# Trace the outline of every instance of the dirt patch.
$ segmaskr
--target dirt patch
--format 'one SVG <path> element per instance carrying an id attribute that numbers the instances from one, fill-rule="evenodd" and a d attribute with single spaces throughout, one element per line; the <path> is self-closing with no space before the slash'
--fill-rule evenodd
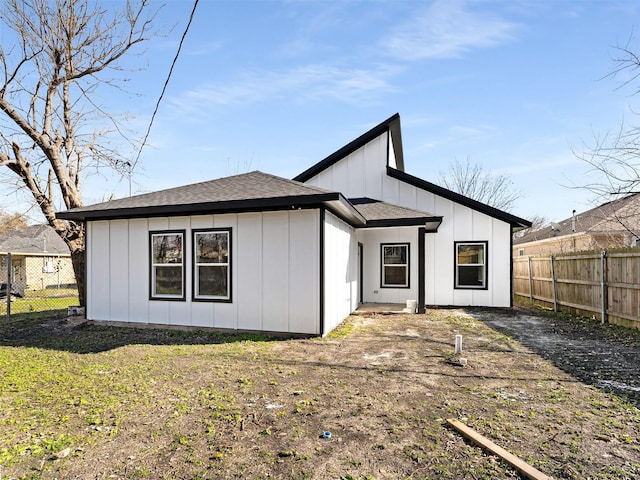
<path id="1" fill-rule="evenodd" d="M 491 327 L 509 335 L 583 382 L 618 394 L 640 406 L 640 331 L 609 324 L 603 324 L 597 320 L 581 317 L 575 317 L 519 307 L 514 310 L 468 310 L 471 315 L 483 321 Z"/>
<path id="2" fill-rule="evenodd" d="M 499 329 L 509 320 L 508 312 L 447 310 L 432 310 L 423 315 L 362 315 L 351 317 L 331 338 L 275 341 L 246 337 L 217 336 L 204 332 L 178 332 L 96 327 L 61 321 L 6 325 L 0 329 L 0 363 L 4 371 L 0 392 L 0 459 L 2 478 L 58 479 L 199 478 L 363 479 L 434 478 L 473 479 L 520 478 L 517 472 L 470 443 L 446 426 L 446 418 L 456 418 L 554 478 L 629 479 L 640 477 L 640 411 L 630 402 L 583 383 Z M 454 357 L 454 338 L 463 335 L 463 353 Z M 464 367 L 458 362 L 461 355 L 468 360 Z"/>

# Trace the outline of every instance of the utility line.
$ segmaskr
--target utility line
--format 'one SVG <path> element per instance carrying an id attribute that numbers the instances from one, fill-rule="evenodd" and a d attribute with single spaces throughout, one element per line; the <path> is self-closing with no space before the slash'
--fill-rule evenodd
<path id="1" fill-rule="evenodd" d="M 160 104 L 166 91 L 167 87 L 181 51 L 184 41 L 193 19 L 199 0 L 195 0 L 188 22 L 180 40 L 178 48 L 165 81 L 160 95 L 158 99 L 149 124 L 145 135 L 139 150 L 133 164 L 129 165 L 129 177 L 131 177 L 132 171 L 139 160 L 142 150 L 146 144 L 156 115 L 159 109 Z M 128 195 L 132 195 L 130 191 Z"/>

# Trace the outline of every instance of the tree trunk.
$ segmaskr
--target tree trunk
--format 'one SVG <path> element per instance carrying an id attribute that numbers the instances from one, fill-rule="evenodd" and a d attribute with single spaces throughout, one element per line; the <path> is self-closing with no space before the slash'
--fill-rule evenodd
<path id="1" fill-rule="evenodd" d="M 84 247 L 80 248 L 77 248 L 71 252 L 71 258 L 75 276 L 77 285 L 80 306 L 86 306 L 86 260 Z"/>
<path id="2" fill-rule="evenodd" d="M 75 221 L 65 222 L 57 219 L 51 222 L 61 238 L 65 241 L 69 249 L 77 287 L 80 306 L 86 306 L 86 267 L 85 244 L 85 224 L 81 222 L 73 222 Z"/>

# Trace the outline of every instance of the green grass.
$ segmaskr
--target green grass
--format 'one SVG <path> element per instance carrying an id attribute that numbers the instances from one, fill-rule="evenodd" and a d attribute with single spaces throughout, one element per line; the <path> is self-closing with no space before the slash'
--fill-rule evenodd
<path id="1" fill-rule="evenodd" d="M 499 348 L 507 338 L 472 319 L 442 310 L 423 316 L 376 318 L 376 322 L 347 320 L 333 339 L 272 340 L 263 336 L 210 332 L 71 325 L 63 319 L 24 319 L 0 325 L 0 478 L 27 479 L 72 478 L 320 478 L 312 472 L 322 472 L 324 478 L 405 478 L 515 478 L 513 471 L 445 426 L 444 418 L 464 418 L 467 424 L 555 478 L 625 479 L 640 476 L 640 412 L 634 405 L 580 384 L 519 347 Z M 456 333 L 463 332 L 470 366 L 462 369 L 446 363 Z M 334 435 L 329 441 L 321 436 L 327 429 Z M 394 353 L 367 360 L 364 355 Z M 561 470 L 569 462 L 577 473 Z M 408 329 L 421 335 L 406 336 Z"/>
<path id="2" fill-rule="evenodd" d="M 129 423 L 150 411 L 169 411 L 167 418 L 152 433 L 160 436 L 173 431 L 172 448 L 179 449 L 188 446 L 190 439 L 184 432 L 174 431 L 173 422 L 196 408 L 208 410 L 213 421 L 239 422 L 234 395 L 213 384 L 201 385 L 189 375 L 190 357 L 196 362 L 209 362 L 208 345 L 191 345 L 186 348 L 183 342 L 223 343 L 216 348 L 216 369 L 238 372 L 225 358 L 252 350 L 260 351 L 261 341 L 251 342 L 240 336 L 191 332 L 151 331 L 147 333 L 134 329 L 109 329 L 101 327 L 86 327 L 81 335 L 85 350 L 96 353 L 76 353 L 74 342 L 69 342 L 67 349 L 61 348 L 65 342 L 61 338 L 55 347 L 42 338 L 42 346 L 0 346 L 0 403 L 4 406 L 0 418 L 0 466 L 8 467 L 30 460 L 45 459 L 68 447 L 81 450 L 119 436 L 122 422 Z M 117 338 L 118 333 L 134 335 L 139 342 L 146 336 L 156 344 L 160 338 L 165 345 L 123 345 Z M 24 323 L 23 329 L 38 328 L 36 323 Z M 184 367 L 166 367 L 179 361 L 185 363 Z M 25 331 L 13 328 L 12 333 L 20 337 Z M 50 468 L 51 464 L 45 461 L 40 468 Z M 112 348 L 105 348 L 110 339 Z M 117 335 L 106 336 L 108 331 Z M 4 343 L 9 340 L 3 335 Z"/>
<path id="3" fill-rule="evenodd" d="M 45 316 L 53 316 L 66 313 L 69 306 L 74 306 L 79 304 L 77 289 L 60 289 L 32 290 L 25 292 L 24 298 L 13 297 L 11 304 L 11 315 L 24 316 L 38 318 Z M 4 298 L 0 300 L 0 315 L 7 315 L 7 299 Z"/>

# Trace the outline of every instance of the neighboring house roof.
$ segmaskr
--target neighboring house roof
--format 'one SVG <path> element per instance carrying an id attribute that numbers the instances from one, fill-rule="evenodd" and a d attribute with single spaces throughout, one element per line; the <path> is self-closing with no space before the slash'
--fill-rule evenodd
<path id="1" fill-rule="evenodd" d="M 396 164 L 400 170 L 404 171 L 404 163 L 401 134 L 400 125 L 400 115 L 396 113 L 367 132 L 314 165 L 309 168 L 293 179 L 300 182 L 305 182 L 327 168 L 336 163 L 379 136 L 385 132 L 390 131 L 395 155 Z"/>
<path id="2" fill-rule="evenodd" d="M 0 253 L 4 254 L 8 253 L 17 254 L 38 254 L 69 255 L 69 249 L 53 228 L 47 225 L 33 225 L 22 229 L 4 232 L 0 233 Z"/>
<path id="3" fill-rule="evenodd" d="M 366 221 L 341 193 L 327 190 L 257 171 L 213 180 L 115 200 L 85 207 L 78 208 L 59 213 L 58 218 L 70 220 L 89 220 L 198 214 L 209 213 L 224 213 L 266 210 L 324 205 L 354 225 L 362 225 Z"/>
<path id="4" fill-rule="evenodd" d="M 526 243 L 580 233 L 591 234 L 608 234 L 638 232 L 640 228 L 640 194 L 633 194 L 628 196 L 605 203 L 586 211 L 567 218 L 559 222 L 555 222 L 544 228 L 528 233 L 521 237 L 514 239 L 514 246 Z"/>
<path id="5" fill-rule="evenodd" d="M 442 217 L 433 215 L 428 213 L 391 204 L 370 198 L 348 199 L 367 221 L 366 226 L 371 227 L 406 226 L 425 225 L 428 231 L 435 232 L 442 221 Z"/>

